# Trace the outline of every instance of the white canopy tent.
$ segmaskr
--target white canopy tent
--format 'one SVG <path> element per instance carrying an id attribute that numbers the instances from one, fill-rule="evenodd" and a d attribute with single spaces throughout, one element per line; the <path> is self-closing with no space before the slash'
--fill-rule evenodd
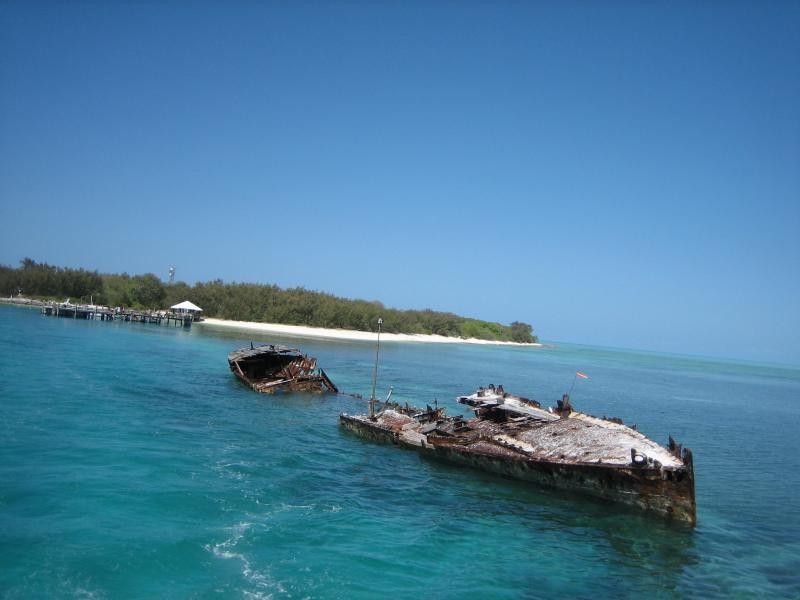
<path id="1" fill-rule="evenodd" d="M 181 313 L 186 313 L 194 315 L 204 310 L 187 300 L 182 302 L 171 307 L 171 310 Z"/>

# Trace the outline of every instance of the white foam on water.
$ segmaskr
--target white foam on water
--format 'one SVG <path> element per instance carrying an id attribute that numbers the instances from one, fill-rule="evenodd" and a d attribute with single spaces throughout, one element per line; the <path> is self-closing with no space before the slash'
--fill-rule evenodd
<path id="1" fill-rule="evenodd" d="M 256 591 L 243 591 L 244 595 L 249 598 L 265 599 L 273 597 L 272 592 L 285 593 L 283 586 L 278 582 L 273 580 L 266 572 L 255 569 L 246 555 L 240 552 L 235 551 L 237 545 L 252 527 L 254 523 L 242 522 L 232 527 L 233 535 L 224 541 L 214 544 L 205 544 L 203 548 L 212 553 L 218 558 L 226 560 L 239 560 L 242 566 L 241 574 L 247 582 L 256 586 Z"/>
<path id="2" fill-rule="evenodd" d="M 98 592 L 81 588 L 77 588 L 74 593 L 74 597 L 82 599 L 93 600 L 100 598 L 104 598 L 106 596 L 103 594 L 98 595 Z"/>

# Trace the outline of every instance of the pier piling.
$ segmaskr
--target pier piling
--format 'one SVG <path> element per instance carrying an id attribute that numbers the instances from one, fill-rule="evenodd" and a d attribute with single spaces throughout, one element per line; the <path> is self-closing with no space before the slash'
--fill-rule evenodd
<path id="1" fill-rule="evenodd" d="M 76 319 L 110 321 L 133 322 L 189 328 L 194 320 L 192 316 L 184 314 L 165 311 L 116 310 L 90 305 L 75 305 L 67 303 L 52 303 L 43 304 L 41 309 L 42 314 L 49 316 L 64 317 Z"/>

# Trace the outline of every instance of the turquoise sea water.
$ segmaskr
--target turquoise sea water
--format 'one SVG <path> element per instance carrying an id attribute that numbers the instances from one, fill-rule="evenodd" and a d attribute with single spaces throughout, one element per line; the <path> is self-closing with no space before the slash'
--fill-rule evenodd
<path id="1" fill-rule="evenodd" d="M 77 321 L 44 317 L 35 311 L 0 305 L 0 596 L 7 598 L 719 598 L 800 597 L 800 369 L 573 346 L 537 349 L 460 345 L 382 344 L 379 390 L 393 386 L 395 399 L 455 406 L 454 397 L 493 382 L 551 405 L 571 383 L 575 369 L 586 371 L 591 379 L 577 382 L 572 402 L 587 413 L 621 417 L 662 444 L 670 433 L 695 451 L 699 525 L 692 531 L 622 508 L 435 462 L 393 447 L 365 442 L 339 429 L 338 413 L 364 411 L 364 402 L 345 397 L 304 395 L 260 396 L 240 385 L 227 369 L 226 353 L 250 342 L 250 335 L 195 326 L 189 331 L 149 325 Z M 256 336 L 253 341 L 291 342 L 314 356 L 343 391 L 370 394 L 374 344 Z"/>

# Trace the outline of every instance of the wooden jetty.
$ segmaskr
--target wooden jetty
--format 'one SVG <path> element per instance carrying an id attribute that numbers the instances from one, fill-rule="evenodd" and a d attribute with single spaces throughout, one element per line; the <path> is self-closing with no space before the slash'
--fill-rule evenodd
<path id="1" fill-rule="evenodd" d="M 79 305 L 68 303 L 60 303 L 52 302 L 41 305 L 41 313 L 48 316 L 88 320 L 115 321 L 133 322 L 172 326 L 190 327 L 195 318 L 190 314 L 167 311 L 152 311 L 111 309 L 107 307 L 94 305 Z"/>

